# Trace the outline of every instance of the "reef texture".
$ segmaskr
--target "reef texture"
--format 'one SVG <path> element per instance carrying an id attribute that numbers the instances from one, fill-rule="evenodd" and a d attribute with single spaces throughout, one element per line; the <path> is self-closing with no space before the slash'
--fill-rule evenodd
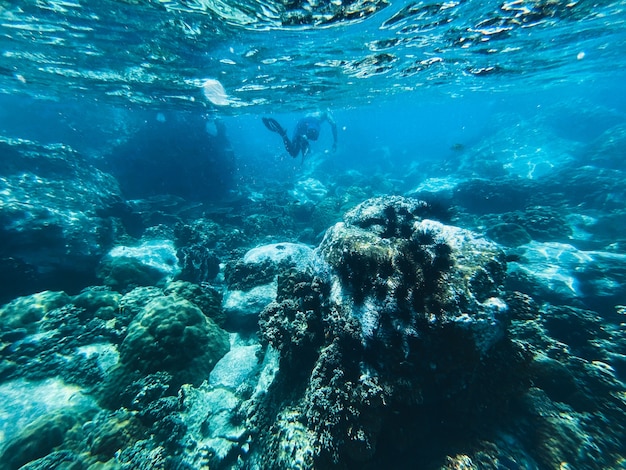
<path id="1" fill-rule="evenodd" d="M 241 212 L 218 212 L 182 224 L 177 221 L 189 207 L 174 205 L 177 216 L 168 220 L 150 205 L 134 205 L 145 225 L 141 240 L 122 235 L 116 242 L 123 256 L 103 258 L 100 273 L 107 286 L 90 287 L 77 294 L 51 290 L 15 299 L 0 308 L 0 416 L 16 419 L 0 421 L 0 468 L 218 469 L 329 469 L 421 468 L 428 469 L 575 468 L 602 469 L 623 467 L 626 413 L 626 341 L 623 325 L 623 256 L 596 240 L 572 245 L 555 241 L 559 227 L 547 212 L 509 207 L 510 213 L 489 213 L 474 219 L 473 232 L 448 225 L 451 213 L 416 199 L 392 196 L 369 199 L 355 207 L 327 231 L 316 249 L 301 241 L 319 240 L 309 229 L 317 210 L 330 209 L 328 221 L 370 189 L 352 179 L 348 190 L 314 205 L 288 207 L 282 216 L 284 193 L 242 207 L 242 213 L 262 215 L 259 219 L 245 218 L 250 230 L 242 230 Z M 303 238 L 281 229 L 277 224 L 296 225 Z M 480 237 L 481 229 L 502 245 Z M 188 247 L 199 257 L 180 255 Z M 605 228 L 612 220 L 598 220 Z"/>
<path id="2" fill-rule="evenodd" d="M 7 398 L 7 405 L 0 405 L 0 415 L 24 408 L 23 414 L 16 413 L 21 422 L 1 422 L 0 467 L 9 469 L 84 468 L 181 468 L 178 453 L 187 428 L 180 418 L 179 390 L 183 383 L 198 385 L 207 378 L 215 363 L 230 350 L 229 335 L 208 316 L 221 317 L 220 295 L 212 289 L 176 280 L 163 288 L 139 287 L 123 295 L 105 288 L 90 288 L 75 296 L 49 291 L 18 298 L 0 308 L 0 373 L 2 396 Z"/>
<path id="3" fill-rule="evenodd" d="M 490 418 L 487 410 L 521 385 L 510 371 L 522 366 L 526 359 L 504 335 L 508 323 L 507 306 L 500 293 L 506 270 L 504 256 L 497 246 L 466 231 L 420 217 L 430 209 L 421 201 L 398 197 L 384 197 L 368 200 L 347 213 L 343 221 L 328 230 L 317 252 L 328 264 L 328 269 L 313 274 L 294 272 L 279 275 L 277 300 L 264 309 L 260 319 L 261 336 L 280 353 L 280 370 L 274 382 L 272 397 L 285 396 L 285 402 L 275 410 L 276 421 L 261 436 L 270 450 L 262 456 L 263 465 L 301 461 L 300 467 L 337 465 L 351 467 L 364 462 L 373 463 L 396 445 L 398 456 L 435 432 L 454 432 Z M 495 381 L 499 381 L 499 387 L 489 387 Z"/>

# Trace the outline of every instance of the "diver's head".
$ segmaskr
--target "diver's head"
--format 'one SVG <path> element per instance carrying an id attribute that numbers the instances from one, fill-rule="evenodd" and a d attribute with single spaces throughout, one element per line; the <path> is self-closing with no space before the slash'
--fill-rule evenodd
<path id="1" fill-rule="evenodd" d="M 306 131 L 306 135 L 307 139 L 312 140 L 317 140 L 319 136 L 319 129 L 315 127 L 308 127 Z"/>

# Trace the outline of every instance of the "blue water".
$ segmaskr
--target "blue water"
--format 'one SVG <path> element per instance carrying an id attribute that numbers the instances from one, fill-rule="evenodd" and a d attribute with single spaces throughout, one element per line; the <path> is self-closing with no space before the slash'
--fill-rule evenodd
<path id="1" fill-rule="evenodd" d="M 303 1 L 269 0 L 26 0 L 0 2 L 0 305 L 0 390 L 0 468 L 90 468 L 98 462 L 117 468 L 428 468 L 624 468 L 626 415 L 626 340 L 623 324 L 626 307 L 626 2 L 622 0 L 448 1 L 371 0 Z M 156 295 L 166 299 L 172 276 L 227 297 L 235 290 L 232 272 L 249 249 L 276 243 L 298 243 L 315 249 L 346 211 L 369 198 L 394 195 L 427 200 L 442 223 L 469 230 L 500 245 L 509 266 L 502 296 L 527 295 L 533 307 L 511 319 L 506 339 L 514 345 L 489 359 L 496 380 L 480 374 L 472 394 L 503 387 L 496 404 L 464 397 L 443 378 L 437 384 L 456 406 L 447 413 L 444 399 L 432 407 L 399 401 L 361 418 L 377 422 L 378 446 L 357 450 L 335 431 L 323 436 L 306 406 L 308 371 L 301 376 L 267 352 L 265 362 L 247 368 L 269 341 L 258 336 L 257 319 L 220 324 L 230 336 L 231 350 L 242 353 L 220 369 L 241 366 L 239 386 L 217 386 L 206 370 L 169 381 L 151 370 L 127 370 L 126 331 Z M 328 121 L 306 156 L 290 157 L 280 136 L 264 127 L 261 117 L 275 118 L 291 136 L 300 118 L 314 112 L 329 112 L 337 127 L 336 151 Z M 119 247 L 139 247 L 143 269 L 131 263 L 107 274 L 107 255 Z M 272 366 L 288 375 L 269 386 Z M 194 259 L 181 273 L 171 274 L 186 255 Z M 260 405 L 259 384 L 274 398 Z M 509 360 L 519 383 L 502 371 Z M 206 83 L 217 83 L 223 91 L 207 92 Z M 467 399 L 471 409 L 455 417 Z"/>

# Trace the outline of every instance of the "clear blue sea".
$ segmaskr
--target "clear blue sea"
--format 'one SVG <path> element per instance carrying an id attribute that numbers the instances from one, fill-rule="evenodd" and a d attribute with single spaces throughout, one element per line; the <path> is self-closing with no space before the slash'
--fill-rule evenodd
<path id="1" fill-rule="evenodd" d="M 451 0 L 0 0 L 0 469 L 498 469 L 626 469 L 626 0 Z"/>

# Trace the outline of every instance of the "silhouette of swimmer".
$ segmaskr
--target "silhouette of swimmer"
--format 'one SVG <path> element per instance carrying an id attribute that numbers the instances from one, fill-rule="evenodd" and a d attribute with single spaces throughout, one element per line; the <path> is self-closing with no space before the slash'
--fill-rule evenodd
<path id="1" fill-rule="evenodd" d="M 278 133 L 282 138 L 287 151 L 294 159 L 301 152 L 303 158 L 307 156 L 310 150 L 310 141 L 315 141 L 319 138 L 322 122 L 328 122 L 331 127 L 333 138 L 333 143 L 332 150 L 335 151 L 337 143 L 337 128 L 330 112 L 317 112 L 307 115 L 299 120 L 297 124 L 291 139 L 289 139 L 286 131 L 275 119 L 263 117 L 262 120 L 264 124 L 270 131 Z"/>

